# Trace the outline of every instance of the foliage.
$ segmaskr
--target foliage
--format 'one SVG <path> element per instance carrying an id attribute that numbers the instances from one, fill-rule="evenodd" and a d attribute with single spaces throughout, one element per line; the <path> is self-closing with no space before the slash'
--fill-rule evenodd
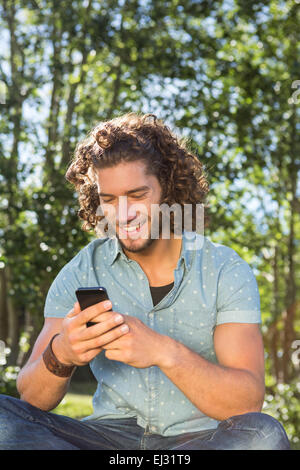
<path id="1" fill-rule="evenodd" d="M 64 177 L 76 144 L 98 120 L 107 119 L 131 110 L 157 114 L 186 137 L 205 165 L 211 189 L 208 200 L 211 223 L 207 233 L 213 240 L 232 247 L 250 264 L 257 278 L 261 298 L 262 330 L 266 351 L 266 373 L 274 390 L 281 384 L 290 387 L 288 391 L 272 394 L 290 413 L 288 423 L 291 435 L 296 433 L 296 423 L 299 418 L 295 401 L 299 381 L 298 370 L 292 360 L 294 341 L 300 337 L 299 280 L 299 244 L 300 220 L 299 179 L 300 161 L 299 109 L 300 3 L 294 0 L 245 1 L 241 0 L 194 1 L 190 0 L 144 1 L 104 0 L 100 3 L 93 0 L 37 0 L 0 0 L 0 35 L 3 45 L 0 56 L 0 337 L 11 350 L 6 367 L 23 365 L 42 325 L 44 304 L 49 286 L 58 272 L 94 235 L 81 232 L 77 199 Z M 13 393 L 14 381 L 1 365 L 1 389 Z"/>
<path id="2" fill-rule="evenodd" d="M 300 417 L 300 383 L 295 381 L 289 384 L 278 384 L 268 390 L 265 397 L 265 401 L 263 411 L 281 422 L 287 434 L 291 444 L 295 448 L 300 449 L 299 427 Z"/>
<path id="3" fill-rule="evenodd" d="M 0 365 L 0 394 L 3 394 L 16 397 L 19 398 L 19 395 L 17 391 L 16 384 L 16 380 L 18 373 L 20 369 L 19 367 L 9 366 L 3 367 L 5 366 Z"/>

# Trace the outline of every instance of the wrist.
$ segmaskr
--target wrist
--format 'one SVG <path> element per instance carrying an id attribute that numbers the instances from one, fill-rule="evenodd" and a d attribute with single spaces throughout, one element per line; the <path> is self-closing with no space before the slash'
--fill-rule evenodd
<path id="1" fill-rule="evenodd" d="M 75 364 L 68 359 L 64 353 L 63 340 L 63 338 L 61 334 L 59 334 L 53 339 L 52 344 L 52 349 L 53 353 L 57 359 L 58 361 L 67 366 L 74 366 Z"/>
<path id="2" fill-rule="evenodd" d="M 42 356 L 45 366 L 51 373 L 59 377 L 64 378 L 70 378 L 76 368 L 76 365 L 69 365 L 65 363 L 60 362 L 53 352 L 52 345 L 55 338 L 60 334 L 55 334 L 50 341 L 43 353 Z"/>
<path id="3" fill-rule="evenodd" d="M 162 370 L 170 369 L 174 367 L 178 364 L 180 356 L 181 347 L 182 345 L 177 341 L 166 335 L 162 335 L 160 342 L 160 347 L 157 349 L 158 353 L 155 366 L 156 365 Z"/>

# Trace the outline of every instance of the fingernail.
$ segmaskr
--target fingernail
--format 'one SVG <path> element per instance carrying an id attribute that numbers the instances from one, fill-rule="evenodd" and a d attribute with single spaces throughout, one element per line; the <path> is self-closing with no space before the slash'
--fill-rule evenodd
<path id="1" fill-rule="evenodd" d="M 104 301 L 104 308 L 111 308 L 112 306 L 111 302 L 110 301 L 106 301 L 105 303 Z"/>
<path id="2" fill-rule="evenodd" d="M 121 325 L 121 330 L 122 332 L 126 332 L 129 331 L 129 328 L 127 324 L 126 324 L 122 326 Z"/>
<path id="3" fill-rule="evenodd" d="M 116 315 L 114 318 L 114 321 L 117 323 L 121 322 L 123 319 L 124 318 L 120 315 Z"/>

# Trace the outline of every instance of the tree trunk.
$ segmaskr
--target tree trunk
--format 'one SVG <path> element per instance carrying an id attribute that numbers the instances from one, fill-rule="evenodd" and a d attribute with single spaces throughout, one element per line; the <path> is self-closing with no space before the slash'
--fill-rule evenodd
<path id="1" fill-rule="evenodd" d="M 118 61 L 119 61 L 115 71 L 116 75 L 116 80 L 115 78 L 113 89 L 113 93 L 110 105 L 106 115 L 106 119 L 109 120 L 113 117 L 113 112 L 114 114 L 115 109 L 117 109 L 118 99 L 120 91 L 121 84 L 121 80 L 122 68 L 121 58 L 119 56 Z"/>
<path id="2" fill-rule="evenodd" d="M 273 318 L 273 322 L 270 328 L 270 354 L 272 362 L 273 373 L 275 377 L 277 383 L 281 381 L 281 376 L 280 372 L 281 368 L 280 359 L 278 356 L 279 343 L 278 320 L 280 316 L 281 312 L 279 301 L 279 284 L 278 261 L 278 245 L 276 245 L 274 250 L 273 269 L 274 282 L 273 283 L 273 303 L 272 308 Z"/>
<path id="3" fill-rule="evenodd" d="M 18 216 L 20 209 L 18 205 L 19 193 L 18 169 L 19 155 L 19 146 L 21 139 L 23 107 L 23 103 L 27 95 L 22 92 L 22 85 L 26 82 L 24 81 L 25 71 L 25 55 L 23 45 L 18 44 L 17 27 L 17 21 L 16 2 L 9 0 L 3 0 L 4 16 L 8 26 L 9 36 L 9 51 L 10 79 L 8 89 L 10 107 L 10 118 L 12 125 L 12 133 L 13 139 L 8 162 L 8 169 L 6 177 L 6 188 L 8 203 L 6 215 L 8 228 L 13 227 Z M 6 340 L 7 345 L 11 350 L 8 360 L 8 364 L 15 364 L 18 356 L 19 328 L 19 315 L 12 296 L 7 293 L 14 287 L 13 273 L 8 263 L 5 267 L 4 278 L 2 275 L 2 289 L 6 296 L 2 303 L 6 317 L 4 324 Z"/>
<path id="4" fill-rule="evenodd" d="M 290 164 L 288 170 L 289 170 L 291 198 L 290 203 L 289 233 L 288 238 L 288 274 L 286 280 L 286 308 L 284 326 L 284 341 L 283 364 L 284 382 L 288 383 L 291 373 L 291 355 L 292 351 L 291 346 L 295 336 L 294 328 L 294 324 L 296 305 L 296 288 L 295 267 L 295 263 L 294 259 L 295 255 L 295 225 L 296 205 L 294 201 L 296 200 L 297 178 L 296 153 L 296 120 L 295 115 L 296 111 L 295 106 L 290 121 L 291 125 Z"/>
<path id="5" fill-rule="evenodd" d="M 58 131 L 58 118 L 60 107 L 60 89 L 62 85 L 62 66 L 61 51 L 62 47 L 61 45 L 62 31 L 57 29 L 56 22 L 56 16 L 53 11 L 53 27 L 51 36 L 51 40 L 53 48 L 52 87 L 50 108 L 48 121 L 47 125 L 48 129 L 48 136 L 45 157 L 47 170 L 54 174 L 55 168 L 55 164 L 54 160 L 55 152 L 55 146 L 57 141 Z"/>
<path id="6" fill-rule="evenodd" d="M 7 298 L 8 323 L 8 329 L 7 344 L 11 351 L 8 357 L 8 364 L 13 364 L 15 366 L 19 352 L 19 318 L 18 311 L 13 301 L 12 296 L 8 295 Z M 7 283 L 8 291 L 13 288 L 13 286 L 10 267 L 6 266 Z"/>
<path id="7" fill-rule="evenodd" d="M 5 268 L 1 269 L 0 270 L 0 340 L 4 341 L 6 344 L 8 333 L 8 320 L 7 297 L 7 286 L 6 281 Z"/>
<path id="8" fill-rule="evenodd" d="M 79 81 L 70 85 L 70 90 L 68 99 L 67 104 L 67 111 L 65 120 L 65 124 L 63 140 L 62 147 L 62 156 L 60 164 L 61 168 L 65 168 L 69 161 L 71 157 L 71 152 L 70 137 L 73 118 L 74 113 L 76 104 L 75 99 L 78 86 L 83 83 L 86 75 L 86 71 L 84 69 L 84 65 L 86 64 L 88 55 L 88 51 L 86 49 L 83 53 L 82 60 L 80 66 L 81 68 Z"/>

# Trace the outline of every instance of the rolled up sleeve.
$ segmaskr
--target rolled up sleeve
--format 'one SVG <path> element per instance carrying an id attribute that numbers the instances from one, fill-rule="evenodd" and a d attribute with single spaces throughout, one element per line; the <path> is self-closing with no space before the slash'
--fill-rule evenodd
<path id="1" fill-rule="evenodd" d="M 261 323 L 260 300 L 259 292 L 256 279 L 249 265 L 241 258 L 236 253 L 232 260 L 224 265 L 221 271 L 218 284 L 217 309 L 217 314 L 216 325 L 229 322 L 244 323 Z"/>

